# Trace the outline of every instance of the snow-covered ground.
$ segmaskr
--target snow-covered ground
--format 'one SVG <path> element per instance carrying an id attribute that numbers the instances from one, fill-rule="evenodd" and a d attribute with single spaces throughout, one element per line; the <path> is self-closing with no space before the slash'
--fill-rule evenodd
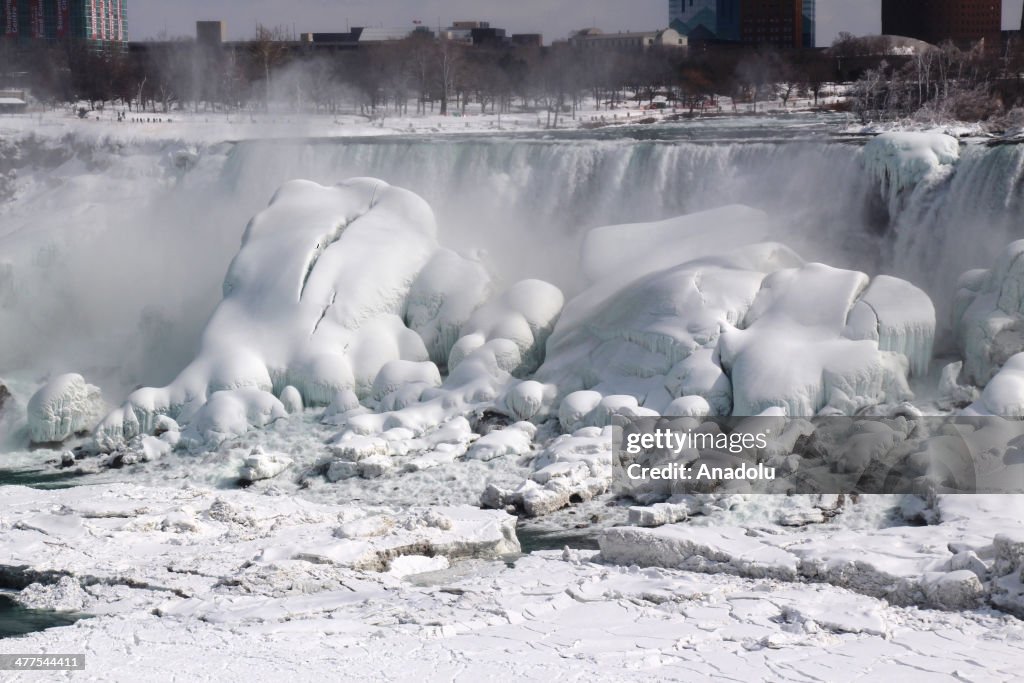
<path id="1" fill-rule="evenodd" d="M 1000 419 L 1024 415 L 1024 318 L 1018 260 L 1021 150 L 966 145 L 942 133 L 887 133 L 858 148 L 847 142 L 763 143 L 777 120 L 743 123 L 758 136 L 722 157 L 720 134 L 738 123 L 665 123 L 651 145 L 637 126 L 588 138 L 511 137 L 520 165 L 495 168 L 493 152 L 511 138 L 448 142 L 441 163 L 422 165 L 419 133 L 486 133 L 497 120 L 425 119 L 370 125 L 353 120 L 112 122 L 43 116 L 1 120 L 8 177 L 0 187 L 0 321 L 1 359 L 0 444 L 5 465 L 71 488 L 0 487 L 0 583 L 24 606 L 90 614 L 74 625 L 0 642 L 0 652 L 85 652 L 89 676 L 107 679 L 241 679 L 325 676 L 478 679 L 483 676 L 780 680 L 1011 680 L 1024 659 L 1024 515 L 1022 495 L 950 495 L 943 448 L 967 444 L 979 485 L 1018 490 L 1020 424 Z M 751 415 L 773 435 L 749 457 L 800 474 L 803 454 L 843 471 L 846 443 L 866 445 L 868 465 L 898 451 L 913 475 L 914 495 L 757 495 L 727 485 L 701 496 L 655 485 L 623 496 L 614 486 L 613 425 L 617 420 L 664 414 L 702 431 L 721 429 L 710 418 Z M 372 158 L 384 144 L 399 163 L 352 165 L 424 184 L 432 201 L 385 178 L 322 178 L 339 171 L 318 145 L 287 149 L 294 137 L 343 137 L 343 153 Z M 815 174 L 843 168 L 854 182 L 825 210 L 795 180 L 741 175 L 793 154 Z M 576 196 L 566 178 L 606 176 L 601 192 L 616 192 L 656 166 L 660 186 L 636 188 L 638 195 L 705 194 L 708 202 L 630 209 L 635 196 Z M 965 237 L 935 207 L 969 197 L 986 202 L 985 233 Z M 801 418 L 874 416 L 875 422 L 843 422 L 836 453 Z M 535 180 L 531 160 L 548 152 L 571 157 L 571 167 Z M 480 192 L 462 214 L 476 219 L 453 232 L 449 207 L 467 187 Z M 929 432 L 920 415 L 962 413 L 979 421 Z M 278 140 L 254 151 L 228 140 L 269 137 Z M 501 122 L 524 132 L 540 125 L 532 116 Z M 468 168 L 458 187 L 446 184 L 452 163 Z M 603 156 L 625 150 L 625 162 L 605 170 Z M 699 185 L 698 171 L 714 175 L 727 189 Z M 607 201 L 605 215 L 585 213 L 590 199 Z M 124 261 L 129 278 L 103 269 L 109 261 Z M 505 206 L 524 212 L 509 234 Z M 834 124 L 794 116 L 792 128 Z M 535 232 L 538 215 L 563 229 Z M 279 171 L 290 181 L 262 195 Z M 573 548 L 535 551 L 562 538 Z"/>
<path id="2" fill-rule="evenodd" d="M 20 598 L 30 606 L 85 611 L 95 616 L 72 625 L 0 643 L 0 651 L 85 653 L 88 675 L 106 680 L 262 680 L 292 676 L 306 681 L 343 671 L 348 679 L 471 680 L 492 676 L 545 680 L 566 676 L 608 681 L 640 676 L 679 680 L 892 680 L 1014 680 L 1024 651 L 1024 623 L 993 611 L 946 612 L 900 607 L 846 589 L 772 576 L 757 579 L 633 565 L 649 550 L 640 546 L 634 556 L 573 550 L 520 553 L 509 537 L 511 517 L 466 508 L 382 510 L 308 504 L 288 498 L 229 491 L 112 486 L 75 488 L 68 494 L 9 488 L 5 494 L 2 551 L 20 569 L 6 571 L 9 581 L 31 582 L 35 577 L 70 576 L 52 586 L 28 585 Z M 731 533 L 712 527 L 691 531 L 679 526 L 677 535 L 737 547 Z M 54 675 L 13 674 L 5 680 L 54 680 Z"/>

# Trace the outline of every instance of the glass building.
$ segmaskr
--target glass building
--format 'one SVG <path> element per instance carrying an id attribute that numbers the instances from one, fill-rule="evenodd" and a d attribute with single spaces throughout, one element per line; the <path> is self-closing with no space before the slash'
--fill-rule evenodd
<path id="1" fill-rule="evenodd" d="M 127 42 L 127 0 L 0 0 L 0 35 L 7 38 L 56 40 L 71 39 L 84 40 L 101 44 L 122 44 Z"/>
<path id="2" fill-rule="evenodd" d="M 812 48 L 816 47 L 816 0 L 803 0 L 802 19 L 802 46 L 805 48 Z"/>

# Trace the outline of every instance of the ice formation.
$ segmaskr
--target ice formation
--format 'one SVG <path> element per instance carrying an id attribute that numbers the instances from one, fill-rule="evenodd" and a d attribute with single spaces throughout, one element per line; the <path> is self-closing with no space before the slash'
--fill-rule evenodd
<path id="1" fill-rule="evenodd" d="M 547 282 L 536 280 L 525 280 L 515 284 L 499 296 L 489 301 L 478 309 L 462 327 L 461 336 L 453 346 L 448 359 L 448 370 L 453 370 L 476 349 L 490 347 L 495 349 L 500 368 L 518 377 L 531 375 L 544 360 L 544 347 L 562 311 L 564 297 L 560 290 Z"/>
<path id="2" fill-rule="evenodd" d="M 891 215 L 896 215 L 904 204 L 907 194 L 927 185 L 927 181 L 941 180 L 960 158 L 959 142 L 953 137 L 939 133 L 905 132 L 892 132 L 878 135 L 866 144 L 863 151 L 865 165 L 881 186 L 883 196 L 887 199 Z"/>
<path id="3" fill-rule="evenodd" d="M 627 265 L 569 302 L 549 342 L 547 359 L 536 379 L 556 385 L 565 402 L 559 414 L 563 430 L 602 423 L 595 410 L 604 396 L 619 394 L 634 396 L 639 408 L 659 412 L 684 409 L 677 400 L 687 398 L 687 410 L 720 415 L 756 415 L 771 407 L 783 407 L 792 415 L 814 415 L 824 408 L 850 414 L 865 406 L 908 399 L 907 374 L 927 372 L 935 330 L 935 312 L 926 294 L 905 281 L 883 275 L 872 281 L 864 274 L 816 264 L 804 265 L 794 253 L 778 245 L 758 243 L 651 272 L 641 259 L 635 269 L 641 276 L 630 279 Z M 604 236 L 601 254 L 611 251 Z M 701 216 L 704 221 L 714 220 L 714 213 Z M 673 238 L 685 245 L 685 234 Z M 653 232 L 661 240 L 665 232 Z"/>
<path id="4" fill-rule="evenodd" d="M 489 298 L 492 288 L 491 278 L 485 266 L 478 260 L 471 260 L 447 249 L 440 249 L 420 273 L 413 284 L 409 294 L 406 321 L 409 328 L 419 334 L 425 344 L 430 360 L 439 366 L 446 367 L 451 350 L 473 313 Z"/>
<path id="5" fill-rule="evenodd" d="M 275 394 L 289 384 L 297 389 L 306 405 L 328 405 L 339 391 L 347 389 L 368 397 L 379 370 L 392 360 L 426 361 L 429 355 L 421 337 L 404 325 L 409 292 L 422 268 L 428 263 L 437 249 L 433 214 L 423 200 L 408 192 L 371 179 L 356 179 L 331 188 L 304 181 L 292 181 L 278 191 L 267 209 L 252 220 L 223 284 L 224 298 L 206 328 L 198 357 L 167 387 L 133 392 L 124 406 L 107 416 L 98 429 L 98 442 L 111 444 L 151 429 L 157 415 L 176 416 L 193 412 L 216 392 L 246 388 Z"/>
<path id="6" fill-rule="evenodd" d="M 724 333 L 719 353 L 723 367 L 733 380 L 734 415 L 756 415 L 771 407 L 785 407 L 791 416 L 812 416 L 827 407 L 846 415 L 873 404 L 904 401 L 912 396 L 906 381 L 909 366 L 927 368 L 935 322 L 932 310 L 907 312 L 906 308 L 876 313 L 866 301 L 869 282 L 867 275 L 811 263 L 800 268 L 781 270 L 767 277 L 739 329 Z M 898 282 L 884 286 L 914 291 L 910 283 Z M 879 348 L 884 337 L 897 351 L 884 351 Z M 924 293 L 916 293 L 909 301 L 928 300 Z M 855 314 L 862 312 L 850 326 L 851 313 Z M 889 323 L 882 327 L 883 312 Z"/>
<path id="7" fill-rule="evenodd" d="M 197 358 L 166 388 L 138 390 L 98 426 L 96 443 L 110 451 L 138 434 L 152 433 L 157 418 L 164 414 L 183 423 L 181 445 L 192 450 L 207 449 L 308 406 L 328 406 L 321 421 L 341 427 L 340 442 L 355 436 L 371 438 L 397 428 L 410 432 L 402 449 L 455 417 L 491 409 L 519 420 L 541 421 L 556 410 L 564 432 L 609 425 L 615 415 L 648 416 L 666 412 L 687 416 L 758 414 L 774 406 L 795 415 L 812 415 L 824 409 L 848 414 L 871 405 L 908 399 L 907 374 L 926 372 L 935 327 L 933 306 L 925 294 L 905 281 L 805 263 L 786 246 L 760 242 L 768 222 L 761 211 L 734 206 L 653 224 L 598 228 L 585 238 L 581 268 L 592 283 L 566 305 L 561 290 L 542 280 L 523 280 L 497 290 L 481 262 L 437 247 L 433 215 L 421 198 L 373 179 L 358 179 L 330 188 L 301 180 L 284 185 L 265 211 L 252 220 L 224 282 L 224 299 L 210 320 Z M 332 478 L 376 473 L 369 465 L 335 465 Z M 735 243 L 722 247 L 723 230 Z"/>
<path id="8" fill-rule="evenodd" d="M 27 406 L 30 438 L 33 443 L 61 442 L 76 434 L 91 429 L 101 414 L 104 407 L 99 388 L 86 383 L 81 375 L 72 373 L 59 376 L 51 380 L 33 395 Z"/>
<path id="9" fill-rule="evenodd" d="M 964 358 L 963 374 L 966 380 L 979 386 L 984 386 L 1012 356 L 1024 351 L 1024 257 L 1024 239 L 1012 243 L 1004 250 L 990 270 L 973 270 L 963 274 L 958 283 L 959 288 L 954 305 L 954 323 L 957 339 Z"/>
<path id="10" fill-rule="evenodd" d="M 1002 367 L 983 389 L 978 400 L 965 409 L 968 414 L 990 415 L 1011 418 L 1024 418 L 1024 353 L 1018 353 L 1005 362 Z"/>

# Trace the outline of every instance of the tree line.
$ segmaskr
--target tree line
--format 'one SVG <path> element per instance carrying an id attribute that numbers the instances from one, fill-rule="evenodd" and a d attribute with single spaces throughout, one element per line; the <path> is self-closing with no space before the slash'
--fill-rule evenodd
<path id="1" fill-rule="evenodd" d="M 560 117 L 573 117 L 584 100 L 594 101 L 599 110 L 611 110 L 629 100 L 651 104 L 659 97 L 686 113 L 702 112 L 720 96 L 730 96 L 733 106 L 756 112 L 763 101 L 780 101 L 785 106 L 799 96 L 817 104 L 824 84 L 844 80 L 844 67 L 857 60 L 863 65 L 851 92 L 850 104 L 864 120 L 906 115 L 928 108 L 938 114 L 985 118 L 1016 104 L 1021 95 L 1006 86 L 1024 71 L 1024 51 L 1016 40 L 999 49 L 960 49 L 950 44 L 906 54 L 844 34 L 829 50 L 780 51 L 771 49 L 708 48 L 619 51 L 578 47 L 563 42 L 548 46 L 469 46 L 416 33 L 403 40 L 346 50 L 328 51 L 284 40 L 284 31 L 260 26 L 250 42 L 211 47 L 188 39 L 166 40 L 119 49 L 99 49 L 83 44 L 0 45 L 0 63 L 23 76 L 37 99 L 55 106 L 85 101 L 95 108 L 110 103 L 133 112 L 169 113 L 181 109 L 199 112 L 290 111 L 328 113 L 359 113 L 374 117 L 428 113 L 463 114 L 471 103 L 492 114 L 529 110 L 547 114 L 549 124 L 557 125 Z"/>

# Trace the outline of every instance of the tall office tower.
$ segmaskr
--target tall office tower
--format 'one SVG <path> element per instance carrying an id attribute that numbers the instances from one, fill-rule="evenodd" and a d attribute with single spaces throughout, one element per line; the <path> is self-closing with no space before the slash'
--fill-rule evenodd
<path id="1" fill-rule="evenodd" d="M 804 42 L 803 21 L 804 0 L 742 0 L 740 10 L 741 41 L 748 45 L 769 45 L 781 48 L 800 48 Z"/>
<path id="2" fill-rule="evenodd" d="M 127 42 L 127 0 L 0 0 L 0 24 L 3 36 L 10 38 L 58 40 L 71 38 L 101 44 L 122 44 Z"/>
<path id="3" fill-rule="evenodd" d="M 816 47 L 816 0 L 803 0 L 802 19 L 802 46 L 805 48 L 812 48 Z"/>
<path id="4" fill-rule="evenodd" d="M 883 0 L 882 7 L 882 34 L 905 36 L 936 44 L 949 40 L 959 43 L 970 43 L 980 39 L 999 40 L 1002 23 L 1002 0 Z"/>
<path id="5" fill-rule="evenodd" d="M 739 42 L 741 39 L 741 0 L 717 0 L 716 5 L 716 32 L 719 40 L 733 42 Z"/>

